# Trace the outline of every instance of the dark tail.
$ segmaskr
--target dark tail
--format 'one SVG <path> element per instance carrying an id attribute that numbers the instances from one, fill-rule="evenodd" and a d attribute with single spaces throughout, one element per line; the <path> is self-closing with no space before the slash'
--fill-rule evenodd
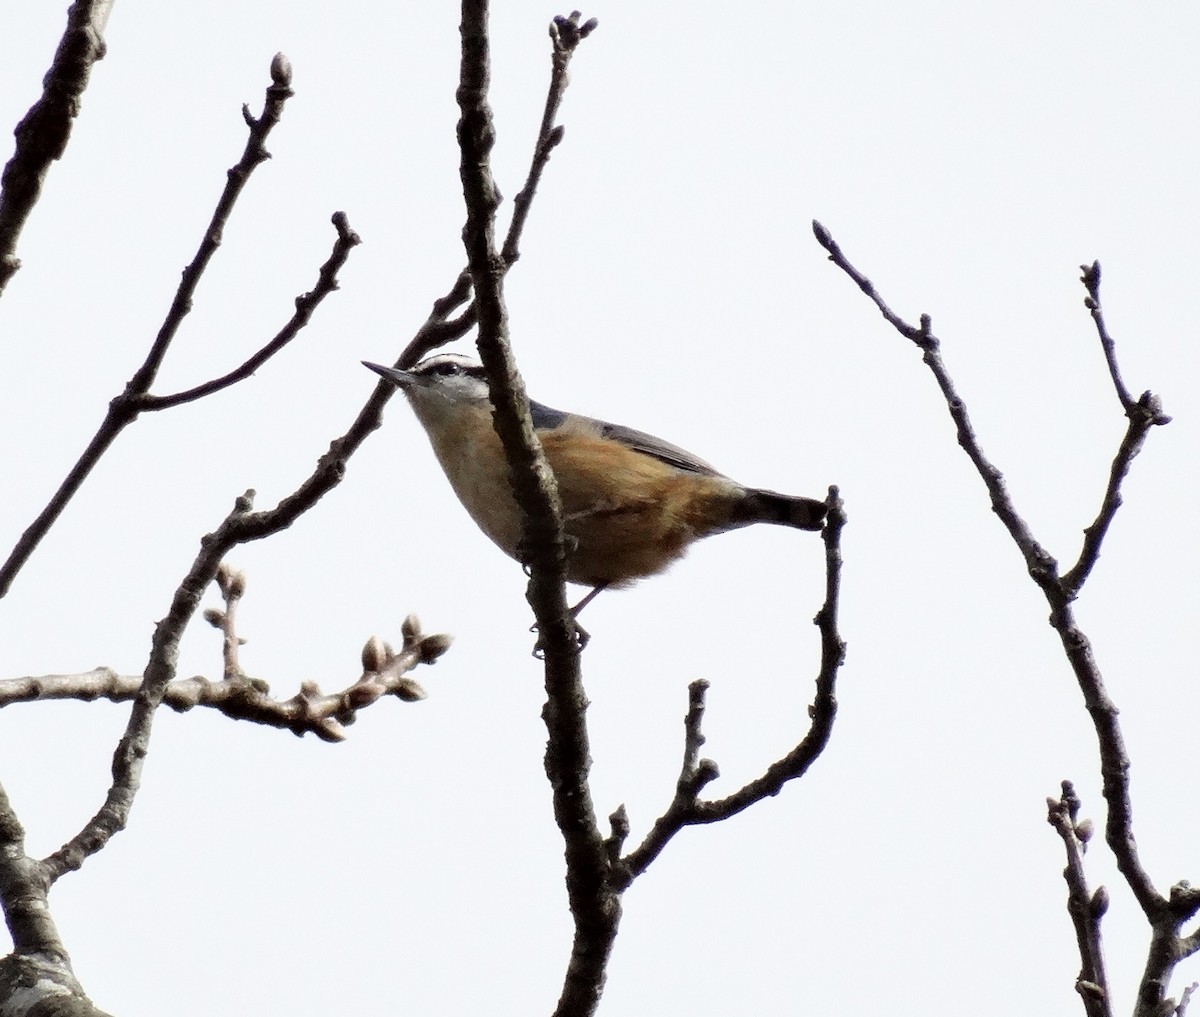
<path id="1" fill-rule="evenodd" d="M 821 530 L 825 519 L 826 507 L 824 502 L 809 498 L 789 496 L 770 491 L 757 489 L 747 489 L 743 513 L 739 512 L 738 525 L 764 522 L 788 526 L 805 530 Z"/>

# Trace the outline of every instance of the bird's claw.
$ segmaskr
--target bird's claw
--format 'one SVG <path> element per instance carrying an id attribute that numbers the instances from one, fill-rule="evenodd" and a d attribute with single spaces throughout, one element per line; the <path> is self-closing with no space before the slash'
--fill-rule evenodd
<path id="1" fill-rule="evenodd" d="M 572 617 L 577 652 L 582 652 L 588 644 L 591 637 L 589 632 Z M 532 656 L 536 659 L 545 660 L 545 646 L 539 624 L 536 623 L 530 627 L 529 631 L 537 634 L 538 638 L 532 651 Z"/>

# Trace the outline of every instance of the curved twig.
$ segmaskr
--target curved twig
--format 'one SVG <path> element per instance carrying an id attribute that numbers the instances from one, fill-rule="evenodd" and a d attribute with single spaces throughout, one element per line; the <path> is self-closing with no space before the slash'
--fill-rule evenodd
<path id="1" fill-rule="evenodd" d="M 329 294 L 338 289 L 337 272 L 343 267 L 353 247 L 361 243 L 361 239 L 350 227 L 345 213 L 340 211 L 333 214 L 331 221 L 337 232 L 337 239 L 329 259 L 320 267 L 317 285 L 311 290 L 297 297 L 293 316 L 275 337 L 241 365 L 223 376 L 187 390 L 164 396 L 149 394 L 129 399 L 136 410 L 146 412 L 163 410 L 200 399 L 218 392 L 252 376 L 261 366 L 287 346 L 309 322 L 315 309 Z"/>
<path id="2" fill-rule="evenodd" d="M 804 775 L 828 743 L 837 713 L 836 678 L 846 652 L 837 626 L 842 558 L 839 539 L 847 518 L 837 487 L 829 488 L 827 521 L 823 533 L 826 552 L 826 599 L 814 620 L 820 631 L 822 651 L 814 702 L 809 708 L 810 728 L 793 750 L 769 766 L 762 775 L 723 799 L 701 800 L 698 795 L 720 772 L 712 760 L 698 758 L 704 739 L 701 728 L 708 682 L 696 681 L 689 688 L 689 708 L 685 720 L 685 755 L 674 798 L 640 845 L 619 862 L 618 884 L 623 890 L 646 869 L 680 830 L 687 826 L 712 823 L 728 819 L 760 801 L 778 794 L 785 784 Z M 619 813 L 610 840 L 610 853 L 623 842 L 623 813 Z"/>

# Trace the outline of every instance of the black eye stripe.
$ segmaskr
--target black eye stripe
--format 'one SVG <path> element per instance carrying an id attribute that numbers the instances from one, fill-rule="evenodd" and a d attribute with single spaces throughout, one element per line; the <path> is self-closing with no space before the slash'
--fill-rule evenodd
<path id="1" fill-rule="evenodd" d="M 421 367 L 418 372 L 427 376 L 442 377 L 450 377 L 465 376 L 474 378 L 486 382 L 486 375 L 481 365 L 450 360 L 444 360 Z"/>

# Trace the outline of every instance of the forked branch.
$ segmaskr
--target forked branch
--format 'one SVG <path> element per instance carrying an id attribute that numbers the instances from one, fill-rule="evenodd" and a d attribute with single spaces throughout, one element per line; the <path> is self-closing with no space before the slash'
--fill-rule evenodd
<path id="1" fill-rule="evenodd" d="M 263 112 L 257 119 L 243 109 L 250 133 L 241 159 L 228 173 L 227 182 L 194 260 L 186 267 L 170 308 L 145 359 L 120 394 L 112 400 L 98 430 L 41 513 L 23 533 L 0 569 L 0 599 L 6 594 L 15 578 L 110 446 L 143 411 L 165 409 L 215 392 L 245 377 L 292 340 L 320 302 L 337 288 L 336 272 L 358 240 L 341 212 L 333 216 L 338 235 L 330 260 L 322 267 L 315 289 L 297 299 L 296 312 L 286 327 L 262 350 L 231 374 L 186 392 L 159 398 L 149 396 L 149 389 L 186 314 L 190 311 L 196 286 L 220 243 L 227 220 L 253 169 L 269 157 L 264 141 L 281 116 L 285 101 L 291 96 L 291 66 L 281 53 L 271 63 L 272 84 L 267 88 Z"/>
<path id="2" fill-rule="evenodd" d="M 1117 365 L 1114 343 L 1104 322 L 1099 300 L 1100 266 L 1083 266 L 1087 306 L 1096 325 L 1112 381 L 1130 425 L 1116 452 L 1097 519 L 1085 532 L 1084 544 L 1077 564 L 1063 576 L 1054 558 L 1042 548 L 1017 512 L 999 470 L 984 456 L 963 399 L 958 395 L 941 358 L 939 340 L 933 335 L 930 317 L 922 314 L 920 327 L 915 327 L 893 312 L 866 277 L 850 263 L 824 226 L 814 221 L 814 234 L 833 262 L 863 290 L 893 327 L 922 350 L 924 361 L 934 375 L 958 432 L 958 439 L 990 493 L 994 509 L 1024 557 L 1029 572 L 1050 605 L 1050 623 L 1058 633 L 1096 732 L 1104 794 L 1108 807 L 1106 839 L 1122 875 L 1145 914 L 1153 934 L 1147 964 L 1139 989 L 1136 1017 L 1158 1017 L 1175 1006 L 1165 995 L 1174 965 L 1195 948 L 1191 937 L 1180 936 L 1182 926 L 1200 911 L 1200 893 L 1179 883 L 1166 898 L 1157 890 L 1141 862 L 1133 830 L 1129 759 L 1118 720 L 1118 711 L 1108 695 L 1088 639 L 1073 618 L 1072 603 L 1098 559 L 1103 541 L 1121 501 L 1121 486 L 1151 427 L 1169 422 L 1157 397 L 1148 391 L 1135 401 L 1129 394 Z M 1099 956 L 1099 926 L 1079 937 L 1082 958 L 1081 993 L 1090 1015 L 1104 1013 L 1098 1001 L 1112 997 Z M 1075 821 L 1070 808 L 1063 823 Z"/>

